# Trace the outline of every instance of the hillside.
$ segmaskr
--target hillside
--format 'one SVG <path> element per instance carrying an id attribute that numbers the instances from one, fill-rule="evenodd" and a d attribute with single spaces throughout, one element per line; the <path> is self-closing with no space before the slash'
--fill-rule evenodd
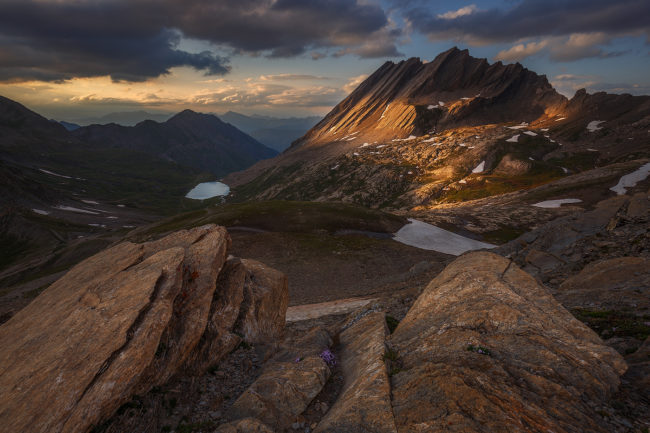
<path id="1" fill-rule="evenodd" d="M 219 177 L 223 176 L 231 172 L 244 169 L 258 161 L 276 155 L 277 153 L 231 125 L 223 122 L 214 115 L 202 114 L 185 109 L 162 124 L 148 119 L 132 127 L 114 124 L 102 125 L 92 125 L 77 129 L 71 133 L 80 140 L 98 148 L 123 148 L 147 153 L 201 171 L 209 172 Z"/>
<path id="2" fill-rule="evenodd" d="M 233 199 L 336 200 L 405 212 L 433 210 L 439 207 L 538 187 L 583 172 L 625 161 L 650 157 L 650 97 L 599 93 L 589 96 L 583 89 L 569 100 L 555 91 L 545 78 L 517 64 L 506 65 L 472 57 L 466 50 L 451 49 L 427 63 L 414 59 L 383 65 L 282 155 L 227 177 L 226 182 L 234 188 Z"/>

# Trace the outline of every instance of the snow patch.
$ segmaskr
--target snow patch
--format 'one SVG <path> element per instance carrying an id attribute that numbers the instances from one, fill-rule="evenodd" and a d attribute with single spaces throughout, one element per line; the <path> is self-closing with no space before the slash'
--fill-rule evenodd
<path id="1" fill-rule="evenodd" d="M 40 215 L 49 215 L 50 212 L 38 209 L 32 209 L 33 212 Z"/>
<path id="2" fill-rule="evenodd" d="M 431 110 L 439 107 L 439 105 L 428 105 L 427 109 Z"/>
<path id="3" fill-rule="evenodd" d="M 213 182 L 208 182 L 200 183 L 187 193 L 185 197 L 190 199 L 201 200 L 208 199 L 213 197 L 222 196 L 227 196 L 230 192 L 229 186 L 225 184 L 220 182 L 215 181 Z"/>
<path id="4" fill-rule="evenodd" d="M 558 199 L 554 200 L 549 200 L 536 203 L 531 206 L 542 208 L 558 208 L 562 206 L 560 205 L 566 204 L 579 203 L 583 201 L 579 199 Z"/>
<path id="5" fill-rule="evenodd" d="M 73 212 L 87 214 L 96 215 L 100 214 L 97 212 L 91 211 L 68 206 L 58 205 L 60 206 L 54 206 L 55 210 L 56 209 Z"/>
<path id="6" fill-rule="evenodd" d="M 517 143 L 520 136 L 520 134 L 517 134 L 515 135 L 509 139 L 506 140 L 506 142 L 510 142 Z"/>
<path id="7" fill-rule="evenodd" d="M 331 167 L 331 170 L 337 170 L 340 166 L 340 164 L 336 164 L 335 166 Z"/>
<path id="8" fill-rule="evenodd" d="M 530 136 L 537 136 L 538 134 L 532 131 L 524 131 L 523 133 Z"/>
<path id="9" fill-rule="evenodd" d="M 465 179 L 463 179 L 458 182 L 461 184 L 465 184 L 467 183 Z"/>
<path id="10" fill-rule="evenodd" d="M 619 195 L 623 195 L 627 193 L 627 188 L 631 188 L 635 186 L 639 182 L 645 180 L 650 174 L 650 163 L 646 163 L 634 172 L 628 174 L 621 177 L 619 181 L 615 186 L 610 188 L 610 190 L 615 192 Z"/>
<path id="11" fill-rule="evenodd" d="M 446 104 L 442 101 L 439 101 L 438 103 L 441 107 L 445 105 Z"/>
<path id="12" fill-rule="evenodd" d="M 431 250 L 457 256 L 467 251 L 489 248 L 494 248 L 494 245 L 470 239 L 427 223 L 410 218 L 409 223 L 404 226 L 394 235 L 393 239 L 401 243 L 425 250 Z"/>
<path id="13" fill-rule="evenodd" d="M 99 203 L 95 201 L 89 200 L 80 200 L 83 202 L 87 204 L 96 205 L 100 204 Z"/>
<path id="14" fill-rule="evenodd" d="M 549 130 L 549 128 L 541 128 L 543 129 L 539 129 L 544 132 L 548 132 Z"/>
<path id="15" fill-rule="evenodd" d="M 421 143 L 434 143 L 436 139 L 435 137 L 431 137 L 431 138 L 424 140 L 421 141 Z M 435 145 L 440 145 L 440 143 L 435 143 Z"/>
<path id="16" fill-rule="evenodd" d="M 40 171 L 47 174 L 59 177 L 68 179 L 72 179 L 72 177 L 64 175 L 59 174 L 54 172 L 43 169 L 37 169 Z"/>
<path id="17" fill-rule="evenodd" d="M 605 122 L 606 121 L 590 121 L 586 127 L 586 129 L 590 132 L 595 132 L 595 131 L 603 129 L 603 128 L 599 126 L 601 124 Z"/>
<path id="18" fill-rule="evenodd" d="M 485 165 L 485 161 L 481 161 L 483 162 L 479 163 L 477 167 L 472 170 L 472 173 L 480 173 L 484 171 Z"/>
<path id="19" fill-rule="evenodd" d="M 560 117 L 562 118 L 559 118 L 555 120 L 556 122 L 561 121 L 567 119 L 564 117 Z"/>

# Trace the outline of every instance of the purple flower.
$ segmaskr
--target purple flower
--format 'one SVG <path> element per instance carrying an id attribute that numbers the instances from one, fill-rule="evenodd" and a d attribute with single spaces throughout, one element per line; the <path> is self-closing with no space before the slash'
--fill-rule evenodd
<path id="1" fill-rule="evenodd" d="M 295 360 L 296 364 L 297 363 L 301 361 L 301 357 L 297 357 Z"/>
<path id="2" fill-rule="evenodd" d="M 328 366 L 332 367 L 337 364 L 336 363 L 336 358 L 334 354 L 328 349 L 326 349 L 318 356 L 325 361 Z"/>

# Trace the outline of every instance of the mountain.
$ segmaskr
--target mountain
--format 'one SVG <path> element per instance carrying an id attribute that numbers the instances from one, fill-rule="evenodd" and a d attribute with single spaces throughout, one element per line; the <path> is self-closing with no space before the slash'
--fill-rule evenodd
<path id="1" fill-rule="evenodd" d="M 406 212 L 431 210 L 453 203 L 461 203 L 517 191 L 530 190 L 545 184 L 557 182 L 578 173 L 626 161 L 650 158 L 650 97 L 599 93 L 590 96 L 582 89 L 570 100 L 555 91 L 545 77 L 528 70 L 519 64 L 506 65 L 472 57 L 467 50 L 452 48 L 427 63 L 414 58 L 397 63 L 387 62 L 363 82 L 316 125 L 280 156 L 257 164 L 244 171 L 229 175 L 225 181 L 234 188 L 233 197 L 238 200 L 263 199 L 342 201 Z M 601 182 L 611 182 L 612 171 L 597 171 Z"/>
<path id="2" fill-rule="evenodd" d="M 202 171 L 210 172 L 217 176 L 223 176 L 231 172 L 244 169 L 260 160 L 274 156 L 278 153 L 263 145 L 231 125 L 222 121 L 214 115 L 197 113 L 190 110 L 184 110 L 163 123 L 147 120 L 132 127 L 122 126 L 116 124 L 100 125 L 92 125 L 78 129 L 72 132 L 78 139 L 95 147 L 114 148 L 123 148 L 140 151 Z"/>
<path id="3" fill-rule="evenodd" d="M 188 191 L 198 183 L 214 179 L 214 175 L 189 168 L 153 155 L 130 149 L 90 146 L 75 136 L 60 124 L 45 118 L 14 101 L 0 96 L 0 214 L 0 287 L 6 287 L 20 281 L 36 279 L 57 273 L 120 238 L 126 230 L 160 216 L 202 207 L 201 202 L 184 198 Z"/>
<path id="4" fill-rule="evenodd" d="M 257 140 L 276 151 L 281 152 L 288 148 L 293 141 L 302 136 L 320 120 L 320 117 L 313 116 L 302 118 L 279 118 L 255 115 L 250 116 L 230 111 L 220 116 L 222 120 L 231 124 L 250 135 Z"/>
<path id="5" fill-rule="evenodd" d="M 170 113 L 153 113 L 141 110 L 137 111 L 114 112 L 101 116 L 76 118 L 72 119 L 72 123 L 74 123 L 85 126 L 93 124 L 98 124 L 102 125 L 107 124 L 114 123 L 125 126 L 134 126 L 138 123 L 148 120 L 163 122 L 169 119 L 174 114 Z"/>
<path id="6" fill-rule="evenodd" d="M 75 123 L 74 123 L 63 121 L 58 122 L 67 129 L 65 130 L 72 131 L 73 131 L 81 127 L 81 126 Z"/>

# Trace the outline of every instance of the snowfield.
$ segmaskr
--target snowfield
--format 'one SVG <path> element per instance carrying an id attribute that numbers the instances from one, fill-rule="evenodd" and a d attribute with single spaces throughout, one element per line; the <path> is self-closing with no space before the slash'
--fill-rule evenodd
<path id="1" fill-rule="evenodd" d="M 72 177 L 64 175 L 59 174 L 54 172 L 43 169 L 39 169 L 39 171 L 40 171 L 47 174 L 59 177 L 68 179 L 72 179 Z"/>
<path id="2" fill-rule="evenodd" d="M 518 142 L 519 136 L 520 138 L 520 134 L 516 134 L 518 135 L 515 135 L 509 139 L 506 140 L 506 142 L 511 142 L 515 143 Z"/>
<path id="3" fill-rule="evenodd" d="M 646 163 L 634 172 L 628 174 L 621 177 L 619 181 L 615 186 L 610 188 L 610 190 L 615 192 L 619 195 L 623 195 L 627 192 L 627 188 L 631 188 L 635 186 L 639 182 L 645 180 L 650 174 L 650 163 Z"/>
<path id="4" fill-rule="evenodd" d="M 422 249 L 436 251 L 457 256 L 467 251 L 490 248 L 494 248 L 496 245 L 473 240 L 424 222 L 410 218 L 409 223 L 404 226 L 394 235 L 393 239 L 401 243 Z"/>
<path id="5" fill-rule="evenodd" d="M 485 161 L 482 161 L 477 167 L 472 170 L 472 173 L 480 173 L 484 171 L 485 163 Z"/>
<path id="6" fill-rule="evenodd" d="M 538 134 L 532 131 L 525 131 L 524 134 L 531 136 L 537 136 Z"/>
<path id="7" fill-rule="evenodd" d="M 89 214 L 93 215 L 97 215 L 100 213 L 92 211 L 68 206 L 58 205 L 60 206 L 54 206 L 55 210 L 56 209 L 73 212 L 78 213 Z"/>
<path id="8" fill-rule="evenodd" d="M 586 127 L 586 129 L 590 132 L 595 132 L 595 131 L 603 129 L 604 128 L 598 126 L 606 121 L 591 121 Z"/>
<path id="9" fill-rule="evenodd" d="M 542 208 L 558 208 L 562 206 L 560 205 L 566 204 L 579 203 L 583 201 L 579 199 L 557 199 L 555 200 L 548 200 L 533 204 L 532 206 Z"/>

